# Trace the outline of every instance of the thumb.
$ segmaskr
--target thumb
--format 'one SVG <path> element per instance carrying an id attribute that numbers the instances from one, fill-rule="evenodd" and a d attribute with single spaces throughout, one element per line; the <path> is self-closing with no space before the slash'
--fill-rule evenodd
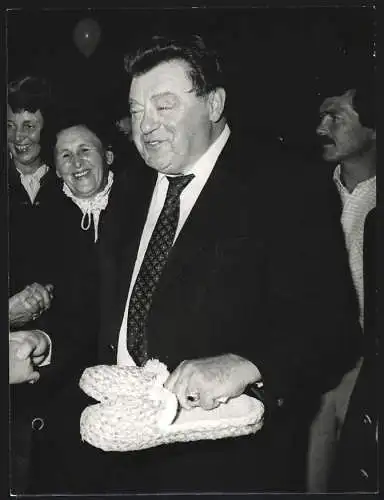
<path id="1" fill-rule="evenodd" d="M 202 392 L 201 394 L 200 392 L 199 406 L 205 410 L 211 410 L 219 406 L 219 401 L 215 400 L 213 396 L 209 394 Z"/>
<path id="2" fill-rule="evenodd" d="M 36 382 L 40 377 L 40 376 L 39 372 L 35 371 L 28 377 L 27 381 L 32 384 Z"/>
<path id="3" fill-rule="evenodd" d="M 30 357 L 35 347 L 30 341 L 26 341 L 17 349 L 16 354 L 16 358 L 20 360 L 25 360 Z"/>

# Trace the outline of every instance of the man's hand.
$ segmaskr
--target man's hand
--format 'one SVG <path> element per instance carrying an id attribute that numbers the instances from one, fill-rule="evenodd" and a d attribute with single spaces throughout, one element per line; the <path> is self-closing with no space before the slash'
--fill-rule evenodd
<path id="1" fill-rule="evenodd" d="M 13 384 L 17 383 L 34 382 L 38 380 L 41 375 L 35 370 L 35 366 L 42 362 L 45 358 L 49 343 L 45 335 L 38 331 L 19 331 L 10 333 L 9 342 L 9 383 Z"/>
<path id="2" fill-rule="evenodd" d="M 38 283 L 34 283 L 26 287 L 20 292 L 9 298 L 9 316 L 10 328 L 18 328 L 30 321 L 35 319 L 50 307 L 53 296 L 53 285 L 48 284 L 44 286 Z"/>
<path id="3" fill-rule="evenodd" d="M 164 385 L 169 390 L 175 393 L 182 407 L 186 409 L 191 409 L 192 407 L 199 406 L 206 410 L 216 408 L 221 403 L 225 403 L 231 398 L 236 397 L 243 393 L 247 385 L 261 380 L 261 374 L 255 365 L 249 361 L 237 355 L 231 354 L 226 354 L 220 356 L 208 358 L 184 361 L 178 366 L 168 378 Z"/>

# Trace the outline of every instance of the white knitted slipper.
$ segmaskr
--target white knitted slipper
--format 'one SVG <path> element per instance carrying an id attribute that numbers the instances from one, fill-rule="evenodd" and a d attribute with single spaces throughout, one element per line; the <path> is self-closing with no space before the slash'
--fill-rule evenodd
<path id="1" fill-rule="evenodd" d="M 100 403 L 86 407 L 80 418 L 80 431 L 82 439 L 94 446 L 107 451 L 130 451 L 144 449 L 169 443 L 232 437 L 254 433 L 262 427 L 264 408 L 262 403 L 256 399 L 245 395 L 234 398 L 212 410 L 206 411 L 198 407 L 188 410 L 179 408 L 176 396 L 162 386 L 168 375 L 165 365 L 156 360 L 151 360 L 143 367 L 126 367 L 102 365 L 85 369 L 78 385 L 89 395 L 100 401 Z"/>

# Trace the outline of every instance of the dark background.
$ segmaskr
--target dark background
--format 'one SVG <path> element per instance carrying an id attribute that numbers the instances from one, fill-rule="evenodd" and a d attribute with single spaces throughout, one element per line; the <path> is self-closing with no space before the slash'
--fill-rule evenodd
<path id="1" fill-rule="evenodd" d="M 50 78 L 61 106 L 70 109 L 81 105 L 91 108 L 110 120 L 126 114 L 128 93 L 123 66 L 123 57 L 135 44 L 138 37 L 170 29 L 201 34 L 213 42 L 221 54 L 228 77 L 228 111 L 231 122 L 252 140 L 271 137 L 292 148 L 311 150 L 315 143 L 315 129 L 318 118 L 318 108 L 323 98 L 362 85 L 372 88 L 375 62 L 375 28 L 376 12 L 373 7 L 332 7 L 326 7 L 212 8 L 104 9 L 8 10 L 6 17 L 7 33 L 8 79 L 15 79 L 21 72 L 39 72 Z M 101 29 L 101 39 L 94 53 L 88 58 L 81 54 L 73 40 L 73 31 L 78 21 L 90 17 L 97 21 Z"/>
<path id="2" fill-rule="evenodd" d="M 181 31 L 191 31 L 210 36 L 221 51 L 229 77 L 229 113 L 234 126 L 239 127 L 253 141 L 265 137 L 283 140 L 283 144 L 296 151 L 308 150 L 316 154 L 315 128 L 318 120 L 318 108 L 323 98 L 360 85 L 367 86 L 374 92 L 374 47 L 377 12 L 371 7 L 328 7 L 324 7 L 187 9 L 127 10 L 42 10 L 22 9 L 2 11 L 1 22 L 2 51 L 7 67 L 7 73 L 3 86 L 4 103 L 6 98 L 5 82 L 16 79 L 20 73 L 41 72 L 51 79 L 59 101 L 68 109 L 83 106 L 95 108 L 109 121 L 126 113 L 128 88 L 124 83 L 123 56 L 134 44 L 139 35 L 158 32 L 163 28 L 178 26 Z M 0 195 L 3 233 L 0 238 L 0 261 L 5 264 L 5 272 L 1 274 L 0 291 L 5 291 L 0 317 L 5 321 L 2 330 L 8 330 L 7 242 L 6 165 L 6 138 L 4 129 L 2 145 L 3 160 L 0 166 Z M 97 20 L 102 31 L 100 43 L 93 55 L 87 58 L 80 54 L 73 41 L 73 31 L 77 22 L 88 17 Z M 4 385 L 8 391 L 6 368 L 8 361 L 5 357 L 2 364 Z M 4 440 L 8 439 L 8 414 L 5 410 Z M 4 487 L 4 498 L 8 498 L 7 479 L 0 482 Z M 5 445 L 3 464 L 8 462 L 8 450 Z M 5 345 L 1 352 L 6 357 L 7 349 Z M 2 466 L 2 474 L 6 477 L 7 469 Z"/>

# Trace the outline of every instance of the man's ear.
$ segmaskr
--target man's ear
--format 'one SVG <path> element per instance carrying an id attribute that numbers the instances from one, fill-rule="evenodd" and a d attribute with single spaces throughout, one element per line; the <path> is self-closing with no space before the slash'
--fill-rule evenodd
<path id="1" fill-rule="evenodd" d="M 224 88 L 218 87 L 210 92 L 208 96 L 209 114 L 210 119 L 214 122 L 218 122 L 222 116 L 224 109 L 226 97 L 226 93 Z"/>
<path id="2" fill-rule="evenodd" d="M 58 178 L 62 178 L 62 176 L 59 171 L 60 170 L 56 169 L 56 174 Z"/>
<path id="3" fill-rule="evenodd" d="M 114 155 L 112 151 L 110 150 L 106 150 L 105 152 L 105 156 L 106 162 L 109 166 L 113 163 L 114 159 Z"/>

